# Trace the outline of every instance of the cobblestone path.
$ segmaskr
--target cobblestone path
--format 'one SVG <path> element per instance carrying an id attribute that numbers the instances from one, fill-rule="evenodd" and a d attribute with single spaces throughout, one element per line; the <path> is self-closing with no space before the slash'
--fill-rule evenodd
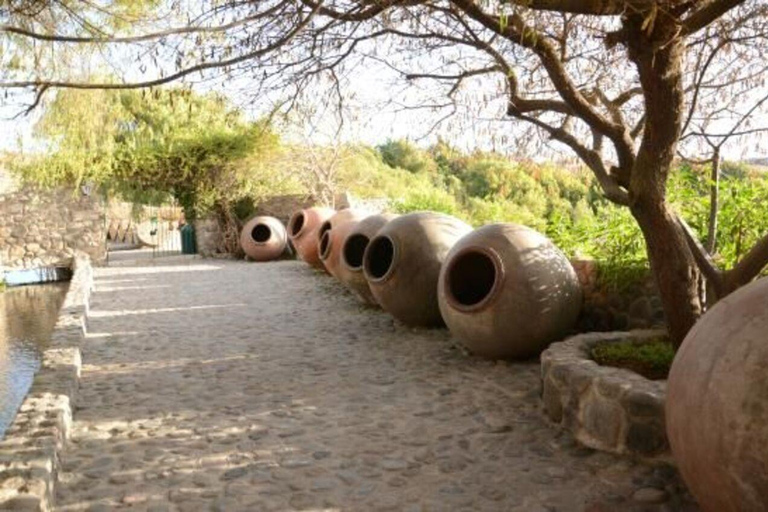
<path id="1" fill-rule="evenodd" d="M 196 260 L 193 264 L 98 269 L 89 334 L 83 347 L 84 371 L 75 417 L 75 436 L 64 454 L 58 510 L 112 510 L 125 507 L 149 510 L 294 511 L 660 511 L 695 510 L 681 493 L 678 477 L 669 466 L 651 466 L 578 447 L 569 435 L 547 424 L 540 411 L 538 365 L 487 362 L 467 355 L 453 344 L 446 330 L 411 330 L 394 323 L 384 312 L 362 308 L 332 279 L 296 262 L 261 264 Z"/>

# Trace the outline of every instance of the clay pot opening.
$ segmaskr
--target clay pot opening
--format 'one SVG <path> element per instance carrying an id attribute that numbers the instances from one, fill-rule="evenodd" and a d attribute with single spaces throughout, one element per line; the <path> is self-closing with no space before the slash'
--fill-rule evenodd
<path id="1" fill-rule="evenodd" d="M 259 243 L 266 243 L 272 236 L 272 231 L 270 227 L 264 224 L 258 224 L 251 230 L 251 236 L 254 242 Z"/>
<path id="2" fill-rule="evenodd" d="M 366 275 L 370 281 L 383 281 L 390 275 L 394 267 L 396 250 L 393 241 L 387 236 L 376 236 L 370 243 L 364 253 L 364 267 Z"/>
<path id="3" fill-rule="evenodd" d="M 368 237 L 362 234 L 355 234 L 347 238 L 344 245 L 342 256 L 344 263 L 352 270 L 358 271 L 362 269 L 365 250 L 371 240 Z"/>
<path id="4" fill-rule="evenodd" d="M 329 219 L 321 224 L 318 234 L 318 241 L 322 240 L 322 238 L 326 232 L 331 231 L 329 230 L 333 227 Z"/>
<path id="5" fill-rule="evenodd" d="M 331 235 L 330 230 L 326 230 L 326 231 L 322 233 L 319 244 L 319 255 L 321 260 L 325 260 L 330 256 L 331 250 Z"/>
<path id="6" fill-rule="evenodd" d="M 298 212 L 290 219 L 289 226 L 291 236 L 294 237 L 298 236 L 304 228 L 305 220 L 305 216 L 304 212 Z"/>
<path id="7" fill-rule="evenodd" d="M 456 255 L 453 259 L 446 273 L 445 280 L 448 301 L 454 308 L 465 311 L 471 311 L 480 309 L 488 303 L 498 289 L 501 278 L 501 268 L 498 257 L 490 251 L 478 248 L 468 248 Z"/>

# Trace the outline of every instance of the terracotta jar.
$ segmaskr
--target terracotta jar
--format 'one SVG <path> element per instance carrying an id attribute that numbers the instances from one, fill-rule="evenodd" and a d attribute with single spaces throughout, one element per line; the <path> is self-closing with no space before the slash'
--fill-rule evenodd
<path id="1" fill-rule="evenodd" d="M 269 261 L 279 258 L 286 250 L 288 241 L 285 228 L 279 220 L 273 217 L 263 216 L 257 216 L 248 221 L 244 226 L 241 232 L 240 239 L 240 244 L 243 250 L 250 259 L 256 261 Z"/>
<path id="2" fill-rule="evenodd" d="M 321 225 L 335 213 L 333 209 L 322 207 L 312 207 L 297 212 L 292 215 L 288 225 L 288 235 L 300 259 L 312 266 L 317 268 L 324 269 L 318 253 L 318 235 Z"/>
<path id="3" fill-rule="evenodd" d="M 577 276 L 567 257 L 545 236 L 529 228 L 513 224 L 494 224 L 482 227 L 464 237 L 453 246 L 441 270 L 438 291 L 440 310 L 449 329 L 473 353 L 490 358 L 527 358 L 538 354 L 552 342 L 563 338 L 574 326 L 582 306 L 582 290 Z"/>
<path id="4" fill-rule="evenodd" d="M 341 257 L 341 263 L 338 268 L 338 279 L 348 288 L 364 303 L 370 305 L 377 305 L 363 272 L 363 258 L 365 250 L 369 242 L 386 223 L 398 216 L 394 214 L 379 214 L 367 217 L 356 224 L 349 230 L 342 244 Z"/>
<path id="5" fill-rule="evenodd" d="M 339 211 L 323 223 L 318 234 L 318 252 L 320 259 L 328 273 L 337 278 L 339 273 L 339 268 L 341 264 L 341 253 L 343 242 L 348 232 L 359 222 L 370 214 L 362 211 L 349 209 L 344 209 Z"/>
<path id="6" fill-rule="evenodd" d="M 386 311 L 405 324 L 413 326 L 437 326 L 443 324 L 437 301 L 437 282 L 443 260 L 454 243 L 473 229 L 469 225 L 451 216 L 430 212 L 419 212 L 400 216 L 384 225 L 370 242 L 364 253 L 363 270 L 374 298 Z"/>
<path id="7" fill-rule="evenodd" d="M 703 510 L 709 512 L 760 512 L 768 510 L 768 278 L 762 278 L 745 286 L 720 301 L 700 319 L 686 337 L 676 355 L 669 375 L 666 408 L 667 431 L 673 455 L 683 479 Z"/>

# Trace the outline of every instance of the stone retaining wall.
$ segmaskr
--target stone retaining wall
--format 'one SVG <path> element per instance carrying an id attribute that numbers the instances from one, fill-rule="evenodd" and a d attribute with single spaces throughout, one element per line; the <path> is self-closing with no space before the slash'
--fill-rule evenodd
<path id="1" fill-rule="evenodd" d="M 666 434 L 664 406 L 666 395 L 666 381 L 651 381 L 634 372 L 623 369 L 601 366 L 591 359 L 590 350 L 595 344 L 606 341 L 640 340 L 662 335 L 663 331 L 645 330 L 620 333 L 593 333 L 578 335 L 561 342 L 552 344 L 541 356 L 542 399 L 545 413 L 554 422 L 571 431 L 576 439 L 586 446 L 603 451 L 647 457 L 667 457 L 669 450 Z"/>
<path id="2" fill-rule="evenodd" d="M 0 267 L 13 268 L 31 268 L 69 264 L 76 251 L 85 252 L 95 262 L 103 261 L 106 254 L 106 237 L 104 210 L 101 198 L 81 195 L 68 189 L 42 190 L 30 186 L 12 187 L 4 185 L 0 195 Z M 8 174 L 0 169 L 0 177 L 9 181 Z"/>
<path id="3" fill-rule="evenodd" d="M 79 382 L 81 366 L 80 345 L 87 327 L 87 318 L 93 281 L 92 269 L 88 255 L 78 252 L 73 261 L 74 273 L 51 339 L 50 348 L 45 351 L 41 367 L 35 377 L 33 384 L 16 417 L 0 444 L 0 510 L 53 510 L 55 492 L 60 466 L 60 453 L 70 435 L 75 398 Z"/>
<path id="4" fill-rule="evenodd" d="M 286 225 L 293 213 L 299 210 L 316 205 L 314 198 L 303 195 L 282 195 L 266 198 L 258 203 L 255 208 L 254 215 L 262 215 L 276 217 Z"/>

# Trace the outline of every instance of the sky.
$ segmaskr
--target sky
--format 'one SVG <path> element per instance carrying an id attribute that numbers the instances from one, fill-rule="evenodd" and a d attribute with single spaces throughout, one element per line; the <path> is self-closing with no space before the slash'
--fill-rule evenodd
<path id="1" fill-rule="evenodd" d="M 345 142 L 360 142 L 370 145 L 379 145 L 389 139 L 410 139 L 418 144 L 427 145 L 436 141 L 439 136 L 464 149 L 502 149 L 488 139 L 486 127 L 474 134 L 471 130 L 457 130 L 447 122 L 435 127 L 435 123 L 444 116 L 422 110 L 413 110 L 404 107 L 416 105 L 423 100 L 416 90 L 405 85 L 396 74 L 373 64 L 357 69 L 350 75 L 344 89 L 345 113 L 341 132 L 336 115 L 324 110 L 319 90 L 313 101 L 315 105 L 305 105 L 318 111 L 309 124 L 298 119 L 284 126 L 283 137 L 290 141 L 329 144 L 337 135 Z M 19 113 L 19 105 L 3 105 L 0 99 L 0 150 L 16 150 L 20 140 L 26 150 L 37 148 L 32 136 L 34 124 L 43 113 L 43 108 L 38 108 L 29 114 L 16 117 Z M 216 80 L 196 84 L 193 88 L 201 92 L 213 90 L 223 93 L 252 120 L 262 117 L 279 98 L 271 97 L 258 102 L 242 93 L 253 88 L 248 78 Z M 49 101 L 54 95 L 50 91 L 46 96 Z M 478 119 L 475 124 L 479 128 L 482 123 Z M 392 104 L 393 96 L 398 99 Z"/>
<path id="2" fill-rule="evenodd" d="M 311 98 L 318 113 L 310 119 L 300 118 L 284 127 L 283 136 L 293 142 L 328 144 L 338 140 L 376 145 L 390 139 L 407 138 L 421 145 L 433 143 L 440 137 L 463 149 L 497 150 L 512 154 L 518 153 L 520 135 L 528 136 L 529 126 L 503 117 L 503 101 L 492 102 L 477 112 L 469 113 L 465 111 L 435 127 L 435 123 L 444 117 L 445 112 L 408 108 L 425 102 L 424 83 L 420 81 L 408 88 L 396 73 L 382 64 L 367 60 L 347 72 L 344 85 L 345 111 L 343 129 L 338 133 L 338 119 L 329 111 L 323 110 L 322 89 L 317 89 Z M 6 105 L 0 96 L 0 152 L 17 150 L 20 142 L 27 151 L 45 148 L 33 141 L 32 128 L 44 110 L 38 107 L 32 113 L 13 119 L 19 112 L 19 105 Z M 251 118 L 255 119 L 263 115 L 278 98 L 274 96 L 257 99 L 244 95 L 243 91 L 253 90 L 253 83 L 247 78 L 219 78 L 197 83 L 193 88 L 200 91 L 213 89 L 224 93 Z M 733 160 L 767 156 L 766 147 L 756 147 L 749 139 L 725 145 L 724 157 Z M 537 153 L 540 158 L 573 158 L 573 153 L 561 146 L 551 145 L 548 151 Z M 492 86 L 478 78 L 464 84 L 465 90 L 486 88 L 493 91 Z M 145 79 L 135 66 L 129 67 L 128 80 Z M 753 120 L 753 126 L 768 125 L 768 118 Z M 438 63 L 424 61 L 425 69 L 438 69 Z M 115 58 L 128 60 L 127 56 L 116 52 Z M 92 67 L 92 62 L 84 62 L 84 68 Z M 50 91 L 46 98 L 54 97 Z"/>
<path id="3" fill-rule="evenodd" d="M 345 90 L 351 97 L 346 99 L 346 112 L 343 129 L 339 133 L 339 139 L 345 142 L 359 142 L 370 145 L 378 145 L 389 139 L 407 138 L 423 146 L 436 142 L 438 136 L 465 150 L 481 149 L 486 150 L 494 149 L 514 154 L 516 148 L 491 140 L 491 135 L 505 133 L 514 128 L 515 121 L 504 119 L 500 112 L 495 123 L 477 120 L 474 124 L 462 118 L 463 128 L 450 127 L 447 122 L 435 128 L 434 123 L 443 116 L 421 110 L 403 110 L 400 106 L 389 103 L 394 94 L 408 102 L 408 90 L 399 85 L 396 78 L 379 69 L 362 69 L 352 77 Z M 40 107 L 31 113 L 14 119 L 19 112 L 18 106 L 0 105 L 0 151 L 17 151 L 20 142 L 27 151 L 43 148 L 32 137 L 33 126 L 44 110 Z M 335 117 L 326 113 L 312 126 L 299 122 L 284 126 L 283 136 L 290 142 L 328 144 L 336 138 L 338 123 Z M 729 161 L 768 156 L 765 147 L 752 147 L 748 139 L 726 145 L 723 156 Z M 254 119 L 263 115 L 267 104 L 241 98 L 240 91 L 248 88 L 247 83 L 230 84 L 223 92 L 232 91 L 231 100 Z M 545 158 L 572 158 L 573 156 L 567 148 L 554 146 Z M 207 90 L 207 86 L 197 86 L 197 90 Z M 753 124 L 759 126 L 761 120 L 757 119 Z M 419 101 L 415 94 L 412 101 Z M 768 126 L 768 118 L 762 123 Z"/>

